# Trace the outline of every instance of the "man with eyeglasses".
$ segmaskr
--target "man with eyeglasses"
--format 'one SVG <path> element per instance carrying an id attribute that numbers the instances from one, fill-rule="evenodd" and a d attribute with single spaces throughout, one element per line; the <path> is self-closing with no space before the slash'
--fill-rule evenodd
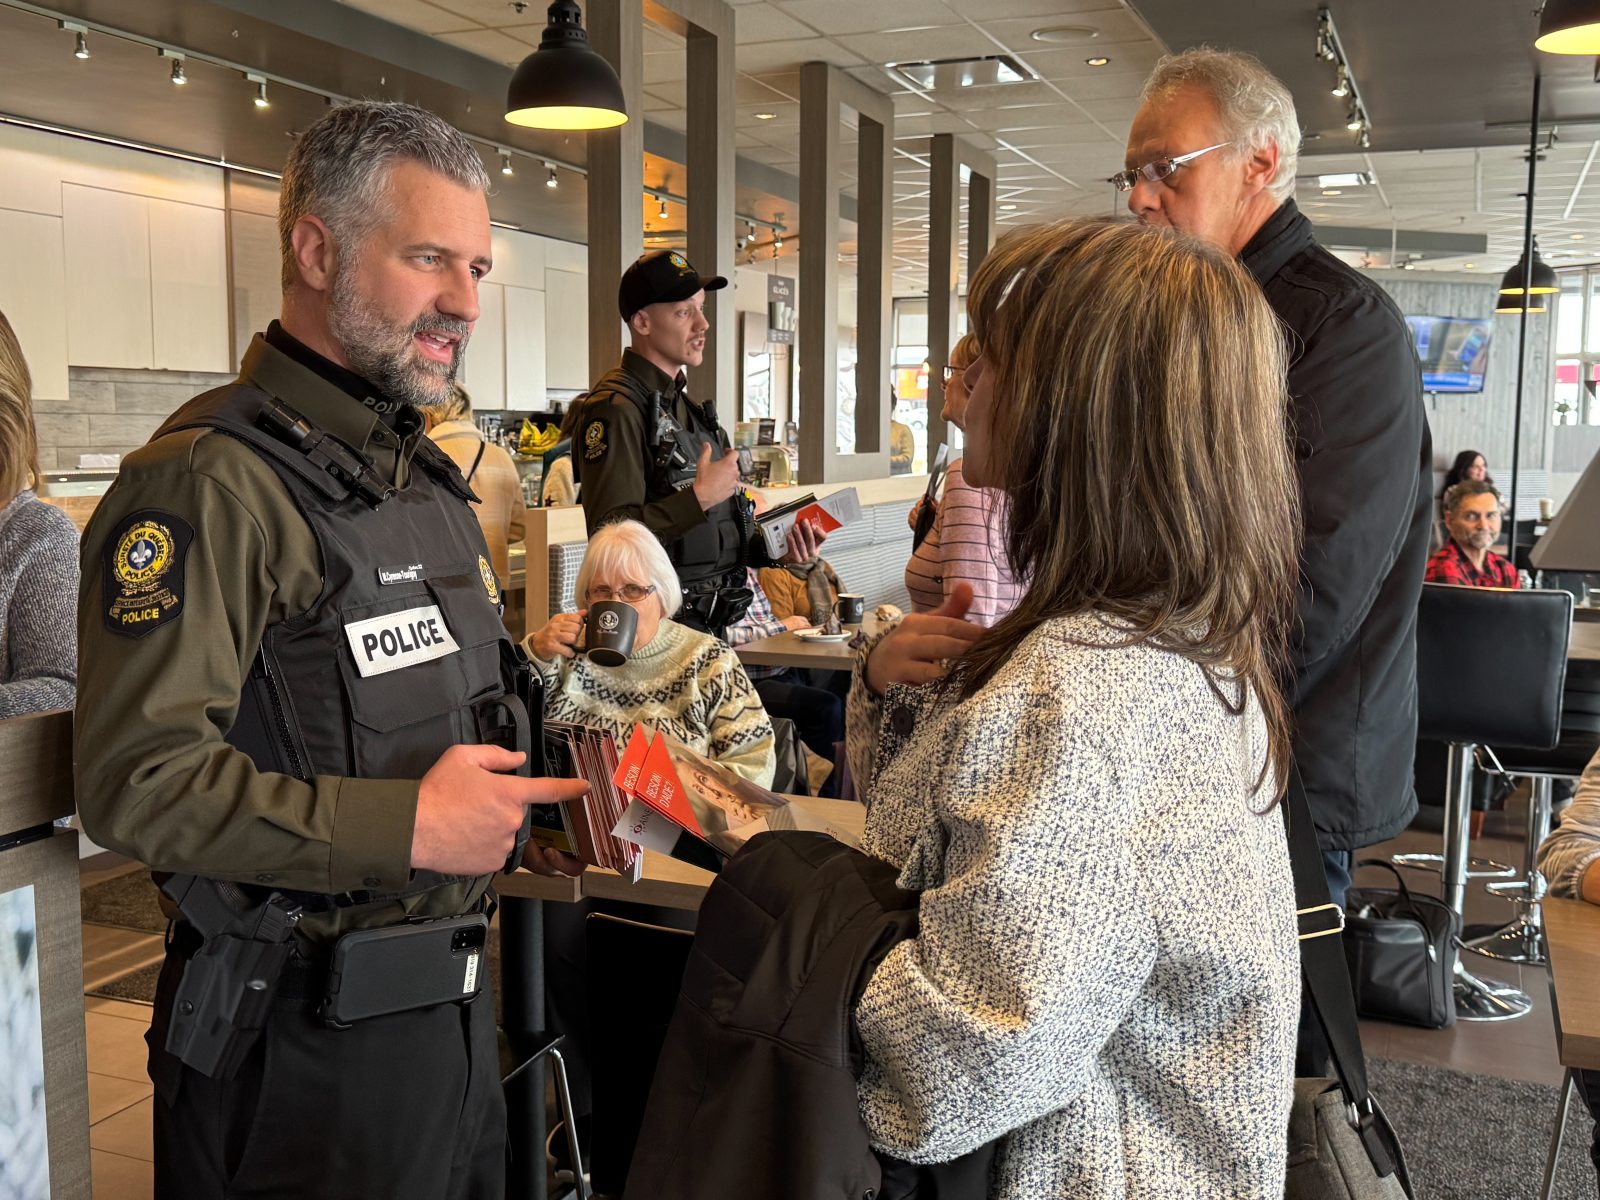
<path id="1" fill-rule="evenodd" d="M 1238 256 L 1284 324 L 1290 352 L 1288 424 L 1301 482 L 1304 522 L 1301 583 L 1290 679 L 1284 681 L 1296 718 L 1295 762 L 1315 818 L 1333 900 L 1342 903 L 1355 850 L 1386 840 L 1408 825 L 1417 808 L 1411 773 L 1416 731 L 1415 624 L 1430 536 L 1431 440 L 1423 406 L 1419 368 L 1403 316 L 1381 287 L 1324 250 L 1292 198 L 1300 134 L 1292 98 L 1283 84 L 1250 55 L 1199 48 L 1161 60 L 1148 80 L 1128 138 L 1126 170 L 1111 178 L 1138 219 L 1203 238 Z"/>
<path id="2" fill-rule="evenodd" d="M 1449 541 L 1427 561 L 1426 581 L 1464 586 L 1515 588 L 1519 587 L 1519 576 L 1511 561 L 1489 549 L 1499 537 L 1502 519 L 1500 494 L 1493 485 L 1483 480 L 1465 480 L 1448 489 L 1444 496 L 1445 522 L 1449 535 Z"/>

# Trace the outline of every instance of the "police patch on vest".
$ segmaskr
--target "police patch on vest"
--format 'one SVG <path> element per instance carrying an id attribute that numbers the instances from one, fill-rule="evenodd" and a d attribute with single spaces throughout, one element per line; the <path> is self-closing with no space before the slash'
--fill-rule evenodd
<path id="1" fill-rule="evenodd" d="M 113 632 L 127 637 L 141 637 L 181 617 L 183 608 L 185 559 L 193 537 L 193 527 L 182 518 L 158 509 L 144 509 L 127 517 L 104 542 L 103 587 L 105 625 Z"/>
<path id="2" fill-rule="evenodd" d="M 595 419 L 590 422 L 586 428 L 584 436 L 585 449 L 584 454 L 585 459 L 591 461 L 597 460 L 605 454 L 607 447 L 606 443 L 607 425 L 603 419 Z"/>
<path id="3" fill-rule="evenodd" d="M 484 556 L 480 555 L 478 559 L 478 567 L 489 601 L 495 604 L 499 604 L 499 593 L 497 581 L 494 571 Z"/>
<path id="4" fill-rule="evenodd" d="M 427 605 L 346 624 L 344 629 L 360 675 L 366 677 L 383 674 L 447 656 L 460 650 L 437 605 Z"/>

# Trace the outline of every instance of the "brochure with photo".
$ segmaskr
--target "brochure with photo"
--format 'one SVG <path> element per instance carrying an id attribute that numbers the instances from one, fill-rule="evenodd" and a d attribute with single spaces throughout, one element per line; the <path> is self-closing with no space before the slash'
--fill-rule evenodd
<path id="1" fill-rule="evenodd" d="M 732 856 L 751 838 L 768 830 L 793 829 L 821 831 L 854 846 L 858 840 L 786 798 L 754 783 L 666 735 L 649 733 L 639 726 L 625 749 L 614 783 L 633 801 L 612 833 L 647 848 L 713 868 L 702 849 L 709 846 L 722 860 Z M 684 846 L 684 834 L 693 840 Z"/>
<path id="2" fill-rule="evenodd" d="M 549 722 L 544 727 L 546 770 L 550 776 L 582 779 L 590 784 L 590 791 L 580 799 L 559 804 L 530 806 L 533 817 L 530 841 L 575 855 L 588 865 L 614 870 L 637 882 L 643 861 L 637 843 L 614 836 L 611 831 L 629 805 L 629 798 L 613 783 L 619 772 L 619 759 L 612 736 L 603 730 L 575 723 Z"/>
<path id="3" fill-rule="evenodd" d="M 762 534 L 769 553 L 776 559 L 783 555 L 789 530 L 797 520 L 815 520 L 826 534 L 861 519 L 862 515 L 858 492 L 850 486 L 829 495 L 819 501 L 809 494 L 757 516 L 756 523 Z"/>

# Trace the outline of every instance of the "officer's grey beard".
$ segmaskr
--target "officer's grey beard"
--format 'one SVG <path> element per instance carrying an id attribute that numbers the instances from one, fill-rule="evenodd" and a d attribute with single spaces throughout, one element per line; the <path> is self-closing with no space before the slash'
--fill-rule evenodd
<path id="1" fill-rule="evenodd" d="M 467 322 L 433 313 L 425 314 L 406 326 L 391 321 L 360 295 L 353 263 L 351 269 L 339 268 L 330 297 L 329 323 L 332 334 L 344 352 L 352 370 L 380 389 L 387 397 L 416 406 L 440 405 L 449 399 L 472 328 Z M 450 364 L 437 363 L 419 355 L 413 341 L 416 334 L 426 332 L 457 334 Z"/>

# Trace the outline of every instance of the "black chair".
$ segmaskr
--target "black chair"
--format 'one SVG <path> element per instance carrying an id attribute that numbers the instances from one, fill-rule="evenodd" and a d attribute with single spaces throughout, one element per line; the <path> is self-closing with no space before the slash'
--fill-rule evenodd
<path id="1" fill-rule="evenodd" d="M 592 1120 L 590 1167 L 595 1192 L 621 1196 L 639 1135 L 655 1069 L 678 998 L 693 939 L 691 932 L 592 913 L 586 923 L 591 1030 Z"/>
<path id="2" fill-rule="evenodd" d="M 564 1037 L 544 1032 L 522 1033 L 501 1029 L 499 1042 L 502 1088 L 509 1091 L 530 1068 L 546 1058 L 554 1069 L 558 1110 L 568 1130 L 576 1126 L 565 1062 L 558 1048 Z M 558 1176 L 558 1181 L 572 1183 L 580 1200 L 590 1200 L 590 1191 L 579 1150 L 575 1146 L 572 1151 L 572 1176 L 569 1180 Z M 531 1156 L 528 1147 L 513 1141 L 510 1152 L 517 1157 Z"/>
<path id="3" fill-rule="evenodd" d="M 1570 661 L 1563 690 L 1560 737 L 1555 746 L 1545 751 L 1485 746 L 1483 756 L 1491 761 L 1486 768 L 1480 758 L 1479 769 L 1530 780 L 1524 868 L 1522 879 L 1486 885 L 1489 892 L 1513 902 L 1518 913 L 1513 921 L 1500 930 L 1465 943 L 1468 949 L 1494 959 L 1539 966 L 1547 962 L 1542 931 L 1541 903 L 1547 885 L 1537 866 L 1537 850 L 1551 832 L 1553 779 L 1578 779 L 1600 745 L 1600 661 Z"/>
<path id="4" fill-rule="evenodd" d="M 1474 747 L 1487 744 L 1512 749 L 1548 750 L 1558 743 L 1572 614 L 1572 596 L 1560 591 L 1492 589 L 1424 583 L 1419 604 L 1417 634 L 1418 737 L 1449 744 L 1442 855 L 1395 855 L 1396 865 L 1440 870 L 1443 900 L 1459 915 L 1463 912 L 1467 881 Z M 1516 989 L 1495 987 L 1467 973 L 1458 956 L 1454 965 L 1457 1014 L 1461 1020 L 1504 1020 L 1525 1015 L 1532 1006 L 1527 996 Z M 1463 665 L 1470 661 L 1473 674 L 1494 682 L 1490 691 L 1463 686 Z M 1510 869 L 1488 864 L 1497 875 Z"/>

